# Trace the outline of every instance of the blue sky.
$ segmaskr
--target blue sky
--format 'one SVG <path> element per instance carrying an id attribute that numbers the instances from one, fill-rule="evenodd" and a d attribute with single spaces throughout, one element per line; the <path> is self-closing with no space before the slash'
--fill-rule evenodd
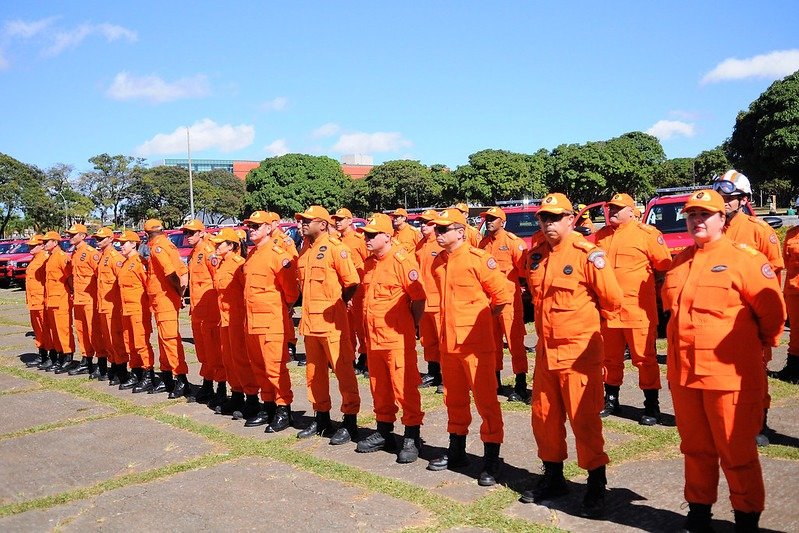
<path id="1" fill-rule="evenodd" d="M 192 158 L 259 160 L 290 151 L 336 157 L 354 153 L 372 155 L 375 163 L 404 158 L 458 167 L 474 152 L 488 147 L 528 153 L 562 144 L 607 139 L 633 130 L 647 131 L 659 137 L 668 157 L 693 156 L 722 142 L 731 133 L 736 115 L 772 83 L 799 68 L 799 3 L 792 1 L 737 2 L 466 2 L 235 2 L 89 2 L 3 2 L 0 20 L 0 151 L 43 168 L 59 163 L 72 164 L 77 172 L 90 169 L 89 157 L 102 153 L 142 156 L 155 163 L 165 158 L 186 157 L 186 127 L 191 127 Z"/>

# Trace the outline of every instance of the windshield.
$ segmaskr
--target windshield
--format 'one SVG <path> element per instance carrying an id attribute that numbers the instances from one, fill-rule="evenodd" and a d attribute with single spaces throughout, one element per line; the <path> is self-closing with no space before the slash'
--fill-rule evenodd
<path id="1" fill-rule="evenodd" d="M 540 227 L 535 212 L 528 212 L 508 213 L 505 228 L 507 231 L 511 232 L 520 237 L 528 237 L 540 230 Z"/>
<path id="2" fill-rule="evenodd" d="M 649 212 L 645 223 L 654 226 L 663 233 L 674 233 L 687 232 L 687 228 L 685 219 L 681 211 L 684 204 L 677 202 L 675 203 L 670 203 L 654 205 Z"/>
<path id="3" fill-rule="evenodd" d="M 0 244 L 0 254 L 3 254 L 8 252 L 16 243 L 12 242 L 3 242 L 1 243 Z"/>
<path id="4" fill-rule="evenodd" d="M 10 249 L 9 249 L 7 253 L 20 254 L 29 253 L 30 247 L 28 244 L 24 243 L 20 243 L 14 247 Z"/>
<path id="5" fill-rule="evenodd" d="M 178 233 L 173 233 L 168 236 L 169 240 L 178 248 L 190 248 L 188 241 L 182 232 Z M 185 238 L 185 243 L 183 242 Z"/>

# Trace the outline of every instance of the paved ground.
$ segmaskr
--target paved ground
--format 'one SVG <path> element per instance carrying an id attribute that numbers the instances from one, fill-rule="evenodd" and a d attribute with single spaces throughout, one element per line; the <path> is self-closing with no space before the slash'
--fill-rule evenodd
<path id="1" fill-rule="evenodd" d="M 672 416 L 666 418 L 669 425 L 650 428 L 637 425 L 642 397 L 633 368 L 621 393 L 626 412 L 605 421 L 605 435 L 610 456 L 608 511 L 604 521 L 587 521 L 575 515 L 584 490 L 585 473 L 574 465 L 573 438 L 569 437 L 570 462 L 566 467 L 572 490 L 569 496 L 548 506 L 517 503 L 519 493 L 536 481 L 540 467 L 530 429 L 529 407 L 503 402 L 507 439 L 501 451 L 506 463 L 502 485 L 485 490 L 476 484 L 482 447 L 476 435 L 479 419 L 476 414 L 467 446 L 474 466 L 462 473 L 426 471 L 424 459 L 410 465 L 398 465 L 390 453 L 355 454 L 354 444 L 332 447 L 320 439 L 296 441 L 293 429 L 273 436 L 211 412 L 205 406 L 155 395 L 137 395 L 82 378 L 27 370 L 22 362 L 34 357 L 22 292 L 8 289 L 0 295 L 0 531 L 85 530 L 131 531 L 262 530 L 326 531 L 334 529 L 392 531 L 526 531 L 558 529 L 575 531 L 678 530 L 687 511 L 682 496 L 682 462 Z M 768 497 L 761 525 L 772 531 L 799 531 L 799 508 L 796 504 L 799 468 L 799 387 L 772 382 L 773 408 L 769 417 L 777 443 L 761 450 Z M 425 415 L 423 459 L 432 458 L 447 445 L 446 416 L 441 397 L 426 388 L 423 392 Z M 291 364 L 297 427 L 309 422 L 303 369 Z M 718 531 L 732 531 L 732 515 L 723 478 L 714 512 Z M 360 379 L 364 413 L 359 420 L 364 428 L 375 427 L 367 381 Z M 184 316 L 182 327 L 194 383 L 199 382 L 188 326 Z M 772 368 L 783 366 L 785 347 L 777 348 Z M 672 412 L 668 393 L 663 391 L 663 411 Z"/>

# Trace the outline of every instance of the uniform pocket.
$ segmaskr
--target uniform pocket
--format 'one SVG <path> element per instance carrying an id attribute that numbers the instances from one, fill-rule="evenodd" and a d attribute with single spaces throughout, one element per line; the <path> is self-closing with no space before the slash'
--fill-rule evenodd
<path id="1" fill-rule="evenodd" d="M 550 290 L 550 294 L 552 298 L 552 309 L 565 310 L 574 310 L 576 305 L 574 295 L 579 283 L 577 279 L 572 277 L 567 278 L 561 277 L 553 279 Z"/>

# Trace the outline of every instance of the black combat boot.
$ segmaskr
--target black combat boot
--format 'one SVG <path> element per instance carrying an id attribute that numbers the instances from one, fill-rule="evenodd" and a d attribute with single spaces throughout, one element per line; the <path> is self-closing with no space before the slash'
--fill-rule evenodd
<path id="1" fill-rule="evenodd" d="M 255 416 L 246 419 L 245 423 L 245 427 L 252 427 L 269 424 L 274 416 L 276 410 L 276 406 L 275 402 L 264 402 L 261 408 Z"/>
<path id="2" fill-rule="evenodd" d="M 355 369 L 356 375 L 362 375 L 367 378 L 369 377 L 367 359 L 367 353 L 360 353 L 357 360 L 355 364 Z"/>
<path id="3" fill-rule="evenodd" d="M 604 386 L 605 391 L 604 406 L 600 413 L 600 417 L 604 418 L 612 414 L 616 414 L 620 411 L 619 394 L 620 387 L 606 384 Z"/>
<path id="4" fill-rule="evenodd" d="M 160 371 L 159 374 L 160 379 L 155 383 L 153 389 L 147 393 L 152 394 L 167 392 L 171 392 L 174 387 L 174 381 L 173 376 L 171 371 Z"/>
<path id="5" fill-rule="evenodd" d="M 422 445 L 420 435 L 420 425 L 414 426 L 406 426 L 405 428 L 402 446 L 398 453 L 397 462 L 402 464 L 406 464 L 414 462 L 418 459 L 419 454 Z"/>
<path id="6" fill-rule="evenodd" d="M 244 405 L 240 411 L 241 417 L 246 420 L 254 417 L 262 410 L 260 401 L 258 395 L 247 395 Z M 236 413 L 234 410 L 233 416 L 236 417 Z"/>
<path id="7" fill-rule="evenodd" d="M 770 438 L 773 434 L 773 430 L 768 427 L 767 423 L 768 409 L 764 409 L 763 423 L 761 429 L 755 439 L 757 446 L 761 447 L 770 445 Z"/>
<path id="8" fill-rule="evenodd" d="M 712 524 L 712 519 L 711 504 L 689 503 L 689 510 L 683 527 L 683 531 L 695 533 L 710 533 L 714 531 Z"/>
<path id="9" fill-rule="evenodd" d="M 109 380 L 109 386 L 122 384 L 126 382 L 130 378 L 129 373 L 127 368 L 127 364 L 124 363 L 120 364 L 116 364 L 115 374 L 113 380 Z"/>
<path id="10" fill-rule="evenodd" d="M 588 472 L 587 487 L 585 495 L 579 511 L 580 516 L 593 519 L 601 517 L 604 513 L 606 485 L 607 485 L 606 472 L 606 467 L 603 465 Z"/>
<path id="11" fill-rule="evenodd" d="M 486 442 L 484 445 L 484 461 L 483 468 L 478 479 L 479 486 L 491 486 L 495 485 L 501 473 L 503 461 L 499 456 L 501 443 L 492 443 Z"/>
<path id="12" fill-rule="evenodd" d="M 278 405 L 270 422 L 265 429 L 265 433 L 274 433 L 282 431 L 292 425 L 291 409 L 291 405 Z"/>
<path id="13" fill-rule="evenodd" d="M 330 439 L 329 444 L 334 445 L 339 445 L 358 440 L 359 434 L 357 423 L 357 414 L 344 414 L 342 424 Z"/>
<path id="14" fill-rule="evenodd" d="M 230 398 L 225 401 L 221 405 L 216 407 L 215 412 L 222 415 L 231 416 L 235 411 L 241 412 L 245 404 L 245 396 L 243 392 L 239 391 L 232 391 Z"/>
<path id="15" fill-rule="evenodd" d="M 73 359 L 74 355 L 72 353 L 68 353 L 63 355 L 63 362 L 59 366 L 59 367 L 54 369 L 54 374 L 58 374 L 67 373 L 71 370 L 76 367 L 77 363 Z"/>
<path id="16" fill-rule="evenodd" d="M 441 384 L 441 376 L 440 363 L 430 361 L 432 362 L 428 362 L 428 373 L 422 376 L 422 381 L 419 388 L 430 387 L 436 387 Z"/>
<path id="17" fill-rule="evenodd" d="M 553 462 L 543 461 L 543 476 L 534 488 L 526 491 L 522 495 L 520 499 L 521 503 L 536 503 L 557 498 L 565 495 L 569 493 L 569 487 L 563 473 L 563 462 Z"/>
<path id="18" fill-rule="evenodd" d="M 378 421 L 376 425 L 377 431 L 365 439 L 359 441 L 356 447 L 356 452 L 363 453 L 370 453 L 382 450 L 393 452 L 397 451 L 397 447 L 395 438 L 393 434 L 394 424 L 389 422 L 382 422 Z"/>
<path id="19" fill-rule="evenodd" d="M 333 432 L 333 428 L 330 417 L 329 411 L 324 412 L 320 411 L 315 413 L 315 419 L 308 427 L 298 432 L 296 436 L 299 439 L 309 438 L 313 436 L 330 436 Z"/>
<path id="20" fill-rule="evenodd" d="M 57 352 L 56 360 L 51 367 L 45 369 L 46 372 L 51 372 L 58 373 L 55 371 L 59 371 L 61 367 L 66 361 L 66 357 L 64 353 Z"/>
<path id="21" fill-rule="evenodd" d="M 152 390 L 154 386 L 154 382 L 156 381 L 155 373 L 153 368 L 143 369 L 143 376 L 139 383 L 135 385 L 132 391 L 133 393 L 137 393 L 148 392 Z"/>
<path id="22" fill-rule="evenodd" d="M 778 371 L 770 371 L 769 376 L 775 379 L 794 384 L 799 384 L 799 356 L 788 353 L 785 368 Z"/>
<path id="23" fill-rule="evenodd" d="M 200 388 L 194 396 L 194 402 L 199 403 L 205 404 L 209 402 L 213 396 L 213 380 L 203 379 L 203 382 Z"/>
<path id="24" fill-rule="evenodd" d="M 45 362 L 48 358 L 48 354 L 47 350 L 43 348 L 38 348 L 38 358 L 26 363 L 26 367 L 31 368 L 37 367 Z"/>
<path id="25" fill-rule="evenodd" d="M 212 398 L 207 402 L 208 409 L 216 410 L 216 408 L 224 403 L 227 399 L 227 387 L 225 381 L 221 381 L 217 383 L 217 388 L 216 392 Z"/>
<path id="26" fill-rule="evenodd" d="M 119 382 L 117 376 L 116 378 L 118 365 L 117 363 L 111 363 L 110 367 L 107 373 L 108 386 L 112 386 L 115 379 L 118 386 Z"/>
<path id="27" fill-rule="evenodd" d="M 68 375 L 72 376 L 85 374 L 89 374 L 93 371 L 92 357 L 82 357 L 80 362 L 78 366 L 68 371 Z"/>
<path id="28" fill-rule="evenodd" d="M 174 385 L 172 390 L 169 394 L 168 399 L 176 399 L 187 396 L 191 393 L 191 384 L 189 383 L 185 374 L 179 374 L 174 377 Z"/>
<path id="29" fill-rule="evenodd" d="M 36 369 L 47 371 L 52 368 L 53 365 L 57 364 L 58 360 L 58 353 L 54 350 L 50 350 L 48 353 L 48 358 L 38 365 Z"/>
<path id="30" fill-rule="evenodd" d="M 519 373 L 515 375 L 515 384 L 513 390 L 508 396 L 507 401 L 512 402 L 528 402 L 529 398 L 526 381 L 527 375 L 524 373 Z"/>
<path id="31" fill-rule="evenodd" d="M 655 389 L 643 390 L 645 396 L 644 407 L 644 412 L 638 424 L 649 426 L 659 424 L 661 415 L 659 407 L 659 390 Z"/>
<path id="32" fill-rule="evenodd" d="M 739 533 L 755 533 L 759 531 L 759 520 L 761 513 L 759 512 L 745 512 L 734 510 L 735 526 L 734 532 Z"/>
<path id="33" fill-rule="evenodd" d="M 449 441 L 449 445 L 447 453 L 430 461 L 426 470 L 437 471 L 448 469 L 452 470 L 465 467 L 470 463 L 469 459 L 466 453 L 466 435 L 450 434 Z"/>
<path id="34" fill-rule="evenodd" d="M 130 371 L 128 379 L 123 383 L 119 384 L 119 390 L 126 390 L 133 389 L 139 382 L 143 380 L 144 376 L 144 370 L 141 368 L 135 368 Z"/>
<path id="35" fill-rule="evenodd" d="M 99 357 L 93 371 L 88 378 L 95 379 L 99 381 L 103 381 L 107 380 L 108 369 L 107 358 L 105 357 Z"/>
<path id="36" fill-rule="evenodd" d="M 501 373 L 500 371 L 496 371 L 497 393 L 497 395 L 504 395 L 506 392 L 505 388 L 501 381 Z"/>

